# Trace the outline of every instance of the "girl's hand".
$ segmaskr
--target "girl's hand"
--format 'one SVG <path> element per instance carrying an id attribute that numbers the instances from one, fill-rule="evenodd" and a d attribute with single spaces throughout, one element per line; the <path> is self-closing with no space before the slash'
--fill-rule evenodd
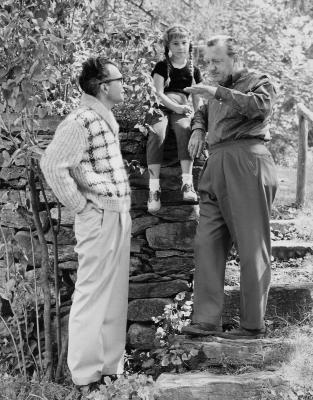
<path id="1" fill-rule="evenodd" d="M 184 114 L 188 116 L 191 115 L 192 111 L 192 108 L 188 105 L 179 105 L 178 107 L 177 105 L 175 112 L 178 114 Z"/>

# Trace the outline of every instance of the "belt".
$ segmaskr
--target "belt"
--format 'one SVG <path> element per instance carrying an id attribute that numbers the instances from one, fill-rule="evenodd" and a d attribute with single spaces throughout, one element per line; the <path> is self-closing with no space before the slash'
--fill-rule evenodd
<path id="1" fill-rule="evenodd" d="M 250 138 L 236 139 L 228 140 L 214 144 L 209 147 L 209 152 L 222 148 L 223 148 L 235 145 L 254 144 L 263 144 L 267 141 L 261 138 L 251 137 Z"/>

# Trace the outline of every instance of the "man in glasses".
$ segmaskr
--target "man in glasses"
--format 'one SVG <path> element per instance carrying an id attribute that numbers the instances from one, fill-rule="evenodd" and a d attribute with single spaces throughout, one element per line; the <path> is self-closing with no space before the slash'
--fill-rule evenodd
<path id="1" fill-rule="evenodd" d="M 203 169 L 199 185 L 200 201 L 200 218 L 195 241 L 194 311 L 192 324 L 184 330 L 187 334 L 196 335 L 220 334 L 220 322 L 223 309 L 225 265 L 232 243 L 237 247 L 240 258 L 240 327 L 225 334 L 230 338 L 256 338 L 263 337 L 265 333 L 264 317 L 266 308 L 271 274 L 271 257 L 270 222 L 271 207 L 277 188 L 276 172 L 272 157 L 265 145 L 270 139 L 269 123 L 276 94 L 275 89 L 267 75 L 247 70 L 240 61 L 237 42 L 229 36 L 217 36 L 208 41 L 205 52 L 210 80 L 206 85 L 200 84 L 186 89 L 187 93 L 201 94 L 208 102 L 196 112 L 192 124 L 192 134 L 189 144 L 189 150 L 192 157 L 199 156 L 205 140 L 206 132 L 210 155 Z"/>
<path id="2" fill-rule="evenodd" d="M 100 57 L 88 59 L 83 65 L 78 81 L 83 92 L 80 104 L 58 127 L 54 137 L 41 159 L 41 167 L 48 183 L 60 201 L 75 213 L 75 234 L 77 241 L 75 249 L 78 255 L 78 265 L 77 278 L 69 320 L 69 332 L 68 363 L 74 383 L 85 393 L 104 376 L 121 374 L 123 370 L 123 357 L 125 344 L 128 297 L 128 285 L 130 246 L 131 220 L 129 213 L 130 205 L 130 188 L 121 153 L 118 134 L 119 128 L 111 110 L 114 105 L 123 101 L 123 92 L 122 76 L 116 64 L 109 60 Z"/>

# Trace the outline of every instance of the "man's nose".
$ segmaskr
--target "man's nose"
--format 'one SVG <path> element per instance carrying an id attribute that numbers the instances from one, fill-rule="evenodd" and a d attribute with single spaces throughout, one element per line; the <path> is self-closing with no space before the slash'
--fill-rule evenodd
<path id="1" fill-rule="evenodd" d="M 212 64 L 209 65 L 209 71 L 212 72 L 216 72 L 216 65 L 212 63 Z"/>

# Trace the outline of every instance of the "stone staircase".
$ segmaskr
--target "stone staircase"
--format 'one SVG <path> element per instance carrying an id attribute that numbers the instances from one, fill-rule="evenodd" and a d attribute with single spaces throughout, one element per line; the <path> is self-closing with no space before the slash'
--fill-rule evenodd
<path id="1" fill-rule="evenodd" d="M 292 356 L 295 346 L 295 342 L 289 338 L 241 339 L 234 340 L 210 336 L 194 338 L 182 335 L 178 335 L 176 339 L 185 350 L 196 349 L 199 353 L 189 372 L 181 373 L 164 373 L 159 376 L 157 383 L 159 400 L 171 399 L 176 400 L 237 400 L 298 399 L 292 388 L 292 384 L 281 368 L 283 362 L 288 361 Z M 278 320 L 301 321 L 312 308 L 313 304 L 313 282 L 301 282 L 301 277 L 297 283 L 273 283 L 270 289 L 266 320 Z M 272 244 L 273 248 L 273 258 L 281 260 L 297 259 L 312 253 L 313 243 L 295 240 L 274 240 Z M 239 286 L 225 286 L 225 309 L 223 317 L 223 325 L 232 325 L 235 318 L 239 316 Z M 295 222 L 291 220 L 270 221 L 272 230 L 285 234 Z"/>

